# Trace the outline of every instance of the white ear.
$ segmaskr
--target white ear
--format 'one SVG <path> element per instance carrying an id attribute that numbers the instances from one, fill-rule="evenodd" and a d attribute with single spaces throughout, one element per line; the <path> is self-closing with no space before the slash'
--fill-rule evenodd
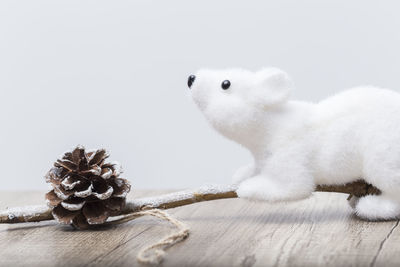
<path id="1" fill-rule="evenodd" d="M 256 79 L 257 79 L 253 94 L 254 94 L 254 101 L 258 104 L 267 107 L 278 105 L 286 102 L 289 97 L 290 93 L 293 88 L 293 83 L 289 77 L 288 74 L 281 70 L 274 68 L 269 68 L 261 70 L 256 73 Z"/>

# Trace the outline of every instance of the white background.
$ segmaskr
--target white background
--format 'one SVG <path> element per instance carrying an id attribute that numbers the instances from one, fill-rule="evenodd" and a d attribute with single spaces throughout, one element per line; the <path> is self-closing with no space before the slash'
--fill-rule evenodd
<path id="1" fill-rule="evenodd" d="M 113 159 L 123 163 L 126 177 L 132 181 L 134 188 L 186 188 L 208 183 L 227 183 L 236 168 L 250 161 L 249 154 L 239 146 L 224 139 L 211 129 L 190 99 L 186 84 L 188 75 L 202 67 L 220 68 L 227 67 L 240 67 L 255 70 L 264 66 L 275 66 L 286 70 L 293 78 L 297 86 L 294 97 L 310 101 L 316 101 L 349 87 L 364 84 L 372 84 L 400 90 L 400 18 L 398 1 L 357 1 L 337 0 L 249 1 L 215 0 L 187 1 L 153 1 L 149 0 L 133 1 L 54 1 L 29 1 L 1 0 L 0 8 L 0 190 L 30 190 L 47 188 L 42 176 L 61 153 L 77 144 L 82 144 L 89 148 L 105 147 L 110 150 Z"/>

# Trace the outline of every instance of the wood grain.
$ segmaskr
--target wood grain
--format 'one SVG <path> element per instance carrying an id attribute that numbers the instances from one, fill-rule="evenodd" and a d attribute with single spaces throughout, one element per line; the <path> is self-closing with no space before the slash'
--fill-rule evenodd
<path id="1" fill-rule="evenodd" d="M 365 222 L 354 217 L 344 194 L 328 193 L 314 193 L 313 197 L 303 201 L 277 204 L 269 204 L 238 199 L 226 199 L 199 203 L 169 210 L 168 212 L 189 225 L 192 230 L 188 239 L 168 250 L 163 266 L 314 266 L 318 265 L 331 266 L 400 266 L 400 229 L 398 221 L 378 222 Z M 0 225 L 0 266 L 137 266 L 136 257 L 137 253 L 143 246 L 156 241 L 174 229 L 167 224 L 152 218 L 144 217 L 125 224 L 100 230 L 76 231 L 67 226 L 60 226 L 51 221 L 36 223 L 26 223 L 11 225 Z M 30 204 L 43 204 L 43 192 L 0 192 L 0 208 Z M 133 197 L 151 196 L 163 193 L 159 191 L 136 191 Z"/>

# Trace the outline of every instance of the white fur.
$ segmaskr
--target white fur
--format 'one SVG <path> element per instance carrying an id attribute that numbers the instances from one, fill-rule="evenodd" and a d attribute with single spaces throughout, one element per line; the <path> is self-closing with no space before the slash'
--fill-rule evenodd
<path id="1" fill-rule="evenodd" d="M 362 197 L 356 204 L 356 212 L 359 216 L 369 219 L 392 219 L 400 216 L 400 94 L 389 90 L 370 87 L 355 88 L 338 94 L 318 103 L 311 103 L 287 100 L 294 85 L 286 73 L 278 69 L 268 68 L 254 73 L 240 69 L 220 70 L 199 70 L 191 87 L 192 97 L 212 126 L 223 135 L 246 147 L 254 157 L 254 163 L 238 170 L 233 181 L 239 184 L 237 192 L 240 197 L 270 201 L 281 201 L 301 199 L 310 196 L 317 184 L 344 184 L 361 178 L 381 189 L 383 195 Z M 225 80 L 232 82 L 229 89 L 223 90 L 220 85 Z"/>

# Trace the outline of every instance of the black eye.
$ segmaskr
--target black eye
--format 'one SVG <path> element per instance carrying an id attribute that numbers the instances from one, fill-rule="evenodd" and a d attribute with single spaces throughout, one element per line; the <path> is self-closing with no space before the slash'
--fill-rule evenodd
<path id="1" fill-rule="evenodd" d="M 190 88 L 195 80 L 196 76 L 195 78 L 195 75 L 190 75 L 187 82 L 189 88 Z"/>
<path id="2" fill-rule="evenodd" d="M 229 80 L 224 80 L 226 81 L 223 81 L 221 85 L 222 89 L 227 90 L 229 88 L 231 84 Z"/>

